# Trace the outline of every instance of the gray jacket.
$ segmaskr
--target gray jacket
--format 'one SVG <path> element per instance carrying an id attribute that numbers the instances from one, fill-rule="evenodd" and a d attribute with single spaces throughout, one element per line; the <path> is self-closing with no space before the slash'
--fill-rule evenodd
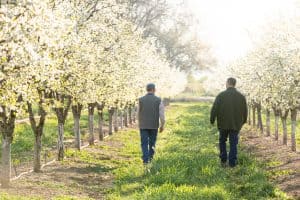
<path id="1" fill-rule="evenodd" d="M 162 100 L 158 97 L 151 93 L 148 93 L 148 94 L 144 96 L 139 99 L 138 113 L 139 127 L 141 129 L 158 129 L 159 127 L 159 118 L 161 122 L 161 127 L 163 127 L 165 123 L 164 108 L 164 106 Z"/>

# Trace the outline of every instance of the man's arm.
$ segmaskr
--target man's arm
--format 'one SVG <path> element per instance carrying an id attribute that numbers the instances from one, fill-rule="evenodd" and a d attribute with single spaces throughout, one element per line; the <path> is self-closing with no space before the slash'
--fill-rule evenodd
<path id="1" fill-rule="evenodd" d="M 159 107 L 159 115 L 161 124 L 160 127 L 160 131 L 161 133 L 164 129 L 165 123 L 165 111 L 163 102 L 161 100 Z"/>
<path id="2" fill-rule="evenodd" d="M 217 96 L 214 102 L 211 110 L 210 121 L 211 124 L 214 124 L 215 120 L 216 119 L 219 105 L 219 96 Z"/>

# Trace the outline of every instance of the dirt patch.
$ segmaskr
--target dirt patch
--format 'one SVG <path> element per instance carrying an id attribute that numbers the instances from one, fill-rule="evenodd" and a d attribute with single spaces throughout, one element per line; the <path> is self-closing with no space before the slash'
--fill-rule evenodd
<path id="1" fill-rule="evenodd" d="M 241 139 L 244 149 L 255 156 L 257 158 L 265 163 L 266 163 L 266 168 L 271 175 L 271 177 L 278 187 L 284 191 L 289 195 L 296 199 L 300 199 L 300 152 L 292 152 L 290 146 L 283 145 L 282 140 L 277 141 L 272 137 L 266 137 L 259 134 L 259 131 L 251 130 L 248 126 L 241 132 Z"/>

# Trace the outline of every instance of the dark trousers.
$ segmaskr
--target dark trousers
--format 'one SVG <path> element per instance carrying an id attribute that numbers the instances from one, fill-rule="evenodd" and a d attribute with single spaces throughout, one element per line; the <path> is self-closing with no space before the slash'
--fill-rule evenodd
<path id="1" fill-rule="evenodd" d="M 239 137 L 239 131 L 231 130 L 219 130 L 220 134 L 219 138 L 220 156 L 221 162 L 225 163 L 226 161 L 227 163 L 227 151 L 226 146 L 227 138 L 229 137 L 230 150 L 229 153 L 229 165 L 232 167 L 236 166 L 237 162 L 237 148 Z"/>
<path id="2" fill-rule="evenodd" d="M 157 137 L 158 129 L 140 129 L 141 142 L 141 146 L 143 155 L 142 157 L 143 161 L 145 164 L 150 162 L 153 158 L 155 151 L 155 146 Z"/>

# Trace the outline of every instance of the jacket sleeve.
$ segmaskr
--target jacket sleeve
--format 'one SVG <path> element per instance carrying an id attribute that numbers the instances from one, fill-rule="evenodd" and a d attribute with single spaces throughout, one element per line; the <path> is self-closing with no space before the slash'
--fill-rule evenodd
<path id="1" fill-rule="evenodd" d="M 243 116 L 244 122 L 243 121 L 244 124 L 247 123 L 248 113 L 248 108 L 246 98 L 244 97 L 243 105 L 244 104 L 243 106 L 244 108 Z"/>
<path id="2" fill-rule="evenodd" d="M 161 127 L 164 127 L 165 123 L 165 111 L 163 102 L 161 100 L 159 107 L 159 116 L 161 124 Z"/>
<path id="3" fill-rule="evenodd" d="M 220 102 L 219 98 L 221 97 L 217 96 L 214 102 L 211 110 L 210 121 L 211 124 L 214 124 L 216 118 L 218 113 L 219 105 L 219 100 Z"/>

